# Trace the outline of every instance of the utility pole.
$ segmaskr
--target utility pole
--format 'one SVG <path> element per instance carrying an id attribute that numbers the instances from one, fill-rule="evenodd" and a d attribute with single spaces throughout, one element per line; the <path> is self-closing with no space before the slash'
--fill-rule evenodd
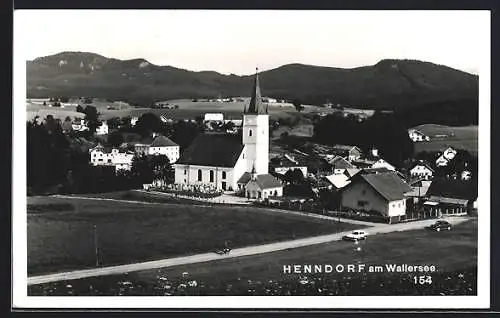
<path id="1" fill-rule="evenodd" d="M 95 251 L 96 265 L 98 268 L 99 264 L 98 245 L 97 231 L 95 223 L 93 226 L 94 242 Z"/>

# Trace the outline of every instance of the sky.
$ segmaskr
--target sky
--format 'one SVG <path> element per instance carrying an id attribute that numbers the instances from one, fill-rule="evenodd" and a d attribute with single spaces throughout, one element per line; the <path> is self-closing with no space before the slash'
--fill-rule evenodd
<path id="1" fill-rule="evenodd" d="M 28 60 L 65 51 L 77 51 L 98 53 L 106 57 L 122 59 L 143 58 L 156 65 L 167 65 L 195 71 L 211 70 L 226 74 L 248 75 L 254 72 L 256 67 L 263 71 L 291 63 L 298 63 L 331 67 L 350 68 L 374 64 L 386 58 L 423 60 L 478 74 L 489 28 L 489 11 L 333 11 L 209 10 L 19 10 L 14 12 L 14 42 L 22 47 L 24 58 Z"/>

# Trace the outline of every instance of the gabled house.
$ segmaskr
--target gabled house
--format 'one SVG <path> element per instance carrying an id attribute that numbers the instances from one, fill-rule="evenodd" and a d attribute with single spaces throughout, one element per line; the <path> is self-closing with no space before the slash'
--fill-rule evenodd
<path id="1" fill-rule="evenodd" d="M 473 213 L 474 211 L 478 195 L 478 185 L 477 180 L 464 181 L 462 180 L 452 180 L 445 178 L 440 178 L 438 179 L 434 179 L 426 194 L 427 200 L 424 204 L 424 213 L 428 216 L 433 216 L 438 217 L 442 215 L 463 215 L 469 213 Z"/>
<path id="2" fill-rule="evenodd" d="M 454 149 L 452 147 L 448 147 L 443 153 L 436 161 L 436 166 L 440 167 L 447 166 L 450 161 L 454 159 L 458 152 Z"/>
<path id="3" fill-rule="evenodd" d="M 353 169 L 356 167 L 355 166 L 341 156 L 336 156 L 331 159 L 327 159 L 326 161 L 327 161 L 331 168 L 333 173 L 336 174 L 342 173 L 347 169 Z"/>
<path id="4" fill-rule="evenodd" d="M 107 135 L 109 132 L 109 128 L 106 122 L 104 120 L 96 129 L 95 135 Z"/>
<path id="5" fill-rule="evenodd" d="M 421 178 L 425 179 L 426 180 L 432 179 L 434 175 L 434 171 L 427 163 L 423 161 L 420 161 L 413 165 L 413 166 L 410 170 L 410 175 L 412 179 Z"/>
<path id="6" fill-rule="evenodd" d="M 331 150 L 331 154 L 335 156 L 339 156 L 349 161 L 352 161 L 360 158 L 362 154 L 362 153 L 361 149 L 356 146 L 348 145 L 334 145 Z"/>
<path id="7" fill-rule="evenodd" d="M 90 154 L 90 163 L 94 166 L 115 166 L 116 171 L 123 170 L 130 170 L 132 166 L 132 161 L 134 156 L 134 152 L 124 151 L 121 149 L 109 147 L 105 147 L 99 144 L 97 146 L 89 150 Z"/>
<path id="8" fill-rule="evenodd" d="M 293 157 L 287 154 L 280 157 L 276 157 L 271 160 L 269 165 L 272 171 L 278 174 L 285 175 L 289 170 L 293 170 L 297 169 L 301 171 L 304 177 L 308 176 L 307 175 L 307 166 L 301 164 Z"/>
<path id="9" fill-rule="evenodd" d="M 350 182 L 350 177 L 349 177 L 345 174 L 340 173 L 342 174 L 334 174 L 326 176 L 323 176 L 324 180 L 328 182 L 328 189 L 337 191 L 343 188 L 349 184 Z"/>
<path id="10" fill-rule="evenodd" d="M 179 145 L 174 142 L 167 137 L 160 135 L 153 135 L 153 138 L 144 138 L 139 142 L 134 142 L 134 151 L 139 154 L 152 155 L 164 155 L 168 157 L 171 163 L 175 162 L 179 159 L 180 155 L 180 149 Z"/>
<path id="11" fill-rule="evenodd" d="M 383 159 L 379 159 L 372 164 L 370 168 L 375 169 L 384 168 L 390 171 L 396 171 L 396 168 L 392 165 Z"/>
<path id="12" fill-rule="evenodd" d="M 377 213 L 388 218 L 389 222 L 400 220 L 406 213 L 406 204 L 407 198 L 406 194 L 412 191 L 412 188 L 394 172 L 387 172 L 383 173 L 358 174 L 352 178 L 350 183 L 341 190 L 341 203 L 342 209 Z"/>
<path id="13" fill-rule="evenodd" d="M 262 175 L 258 175 L 255 173 L 250 173 L 250 179 L 246 182 L 245 189 L 245 196 L 250 199 L 266 199 L 270 197 L 278 197 L 283 196 L 283 188 L 282 184 L 278 179 L 273 176 L 269 174 Z M 241 178 L 245 178 L 247 173 Z"/>

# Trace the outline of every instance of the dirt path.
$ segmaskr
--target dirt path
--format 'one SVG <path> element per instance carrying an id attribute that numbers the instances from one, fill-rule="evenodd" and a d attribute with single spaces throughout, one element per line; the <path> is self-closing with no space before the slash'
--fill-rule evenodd
<path id="1" fill-rule="evenodd" d="M 350 231 L 339 233 L 299 239 L 281 242 L 258 245 L 245 247 L 232 250 L 229 254 L 220 256 L 214 253 L 205 253 L 187 256 L 131 264 L 88 269 L 57 273 L 37 276 L 28 277 L 28 285 L 33 285 L 59 281 L 79 279 L 90 277 L 120 274 L 136 271 L 168 267 L 212 261 L 223 259 L 261 254 L 324 243 L 341 240 L 342 236 L 350 232 Z M 386 224 L 377 224 L 371 227 L 367 230 L 370 235 L 400 231 L 404 231 L 416 229 L 420 229 L 434 222 L 436 220 L 424 220 L 415 222 L 394 224 L 390 225 Z M 59 197 L 83 199 L 126 202 L 149 204 L 162 204 L 160 203 L 152 203 L 99 198 L 91 198 L 67 196 L 57 196 Z M 454 225 L 466 221 L 468 217 L 454 217 L 447 220 Z"/>

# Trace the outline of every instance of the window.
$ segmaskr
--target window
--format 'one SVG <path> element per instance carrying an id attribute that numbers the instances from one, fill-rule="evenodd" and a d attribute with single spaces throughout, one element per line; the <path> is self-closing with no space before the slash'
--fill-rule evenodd
<path id="1" fill-rule="evenodd" d="M 224 171 L 222 171 L 222 179 L 226 179 L 226 172 Z"/>
<path id="2" fill-rule="evenodd" d="M 202 181 L 202 173 L 201 169 L 198 169 L 198 181 Z"/>
<path id="3" fill-rule="evenodd" d="M 184 170 L 184 175 L 188 174 L 187 173 L 187 170 L 185 168 Z"/>
<path id="4" fill-rule="evenodd" d="M 249 130 L 249 136 L 252 136 L 252 130 Z"/>
<path id="5" fill-rule="evenodd" d="M 110 163 L 111 163 L 111 159 L 108 159 L 107 162 Z"/>
<path id="6" fill-rule="evenodd" d="M 362 195 L 365 195 L 366 193 L 366 189 L 363 189 L 362 191 Z"/>
<path id="7" fill-rule="evenodd" d="M 99 162 L 103 162 L 103 159 L 98 159 Z"/>
<path id="8" fill-rule="evenodd" d="M 214 182 L 214 171 L 212 170 L 210 170 L 210 182 Z"/>

